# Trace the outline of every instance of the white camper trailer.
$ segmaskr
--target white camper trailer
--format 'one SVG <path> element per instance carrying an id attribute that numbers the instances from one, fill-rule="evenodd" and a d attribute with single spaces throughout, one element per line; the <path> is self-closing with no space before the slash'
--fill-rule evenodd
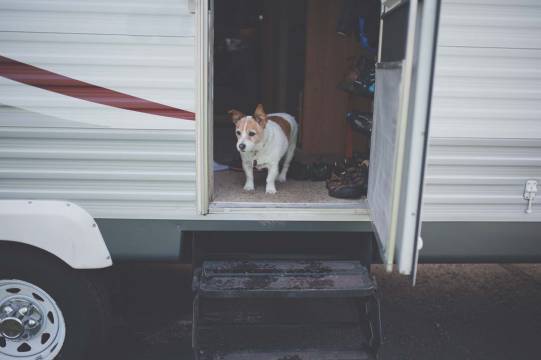
<path id="1" fill-rule="evenodd" d="M 374 243 L 385 266 L 414 276 L 417 261 L 539 261 L 541 257 L 541 216 L 535 198 L 541 175 L 541 74 L 538 69 L 541 57 L 541 5 L 536 1 L 386 0 L 376 15 L 379 26 L 373 129 L 370 142 L 370 169 L 367 198 L 351 201 L 303 200 L 302 183 L 299 187 L 300 199 L 265 198 L 251 201 L 239 185 L 237 193 L 225 199 L 214 169 L 218 94 L 215 88 L 214 25 L 222 15 L 215 5 L 229 0 L 130 0 L 92 1 L 0 0 L 0 359 L 51 359 L 59 353 L 76 354 L 95 342 L 107 317 L 103 300 L 86 270 L 110 267 L 115 261 L 146 260 L 168 261 L 191 257 L 198 238 L 230 232 L 331 233 L 374 234 L 361 241 Z M 218 265 L 195 260 L 205 270 L 200 282 L 208 281 Z M 321 131 L 314 144 L 328 136 L 306 117 L 300 125 Z M 323 72 L 306 71 L 303 86 Z M 321 0 L 304 0 L 306 13 L 311 3 L 327 6 Z M 332 110 L 333 102 L 321 98 L 319 103 Z M 88 312 L 76 311 L 73 301 L 79 302 Z M 264 22 L 273 15 L 262 14 L 258 20 Z M 316 20 L 311 40 L 321 26 Z M 285 77 L 271 72 L 279 84 Z"/>

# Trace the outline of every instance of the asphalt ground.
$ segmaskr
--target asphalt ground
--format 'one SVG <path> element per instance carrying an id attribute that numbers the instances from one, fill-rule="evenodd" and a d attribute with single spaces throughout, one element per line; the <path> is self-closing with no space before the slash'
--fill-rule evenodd
<path id="1" fill-rule="evenodd" d="M 500 359 L 541 360 L 541 265 L 519 264 L 454 264 L 450 265 L 420 265 L 418 274 L 417 285 L 412 288 L 408 278 L 395 274 L 387 274 L 381 267 L 375 266 L 374 271 L 381 290 L 384 343 L 380 355 L 380 360 L 394 360 L 413 359 L 417 360 Z M 108 355 L 106 359 L 155 360 L 191 359 L 191 268 L 185 265 L 141 264 L 117 265 L 108 275 L 114 307 L 114 325 L 106 351 Z"/>

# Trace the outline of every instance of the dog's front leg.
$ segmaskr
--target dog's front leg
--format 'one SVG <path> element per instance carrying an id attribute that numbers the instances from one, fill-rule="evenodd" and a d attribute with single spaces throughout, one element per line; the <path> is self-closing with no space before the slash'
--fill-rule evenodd
<path id="1" fill-rule="evenodd" d="M 246 177 L 246 181 L 244 186 L 244 190 L 247 191 L 252 191 L 254 190 L 253 169 L 253 161 L 251 161 L 243 160 L 242 163 L 243 169 L 245 173 Z"/>
<path id="2" fill-rule="evenodd" d="M 279 173 L 278 164 L 272 164 L 268 169 L 268 173 L 266 181 L 266 193 L 270 194 L 274 194 L 277 192 L 275 186 L 275 181 Z"/>

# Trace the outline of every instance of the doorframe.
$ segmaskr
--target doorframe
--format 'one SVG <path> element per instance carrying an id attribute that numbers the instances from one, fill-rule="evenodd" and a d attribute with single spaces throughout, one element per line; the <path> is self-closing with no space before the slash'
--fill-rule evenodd
<path id="1" fill-rule="evenodd" d="M 370 211 L 364 206 L 349 208 L 291 208 L 287 207 L 279 208 L 225 207 L 219 208 L 211 207 L 213 194 L 214 175 L 213 168 L 213 78 L 213 45 L 214 27 L 213 18 L 214 0 L 192 0 L 196 2 L 195 27 L 196 97 L 196 128 L 196 211 L 198 215 L 206 215 L 210 218 L 220 215 L 225 214 L 235 219 L 253 216 L 255 210 L 258 216 L 267 221 L 274 221 L 282 215 L 290 221 L 325 221 L 331 218 L 335 221 L 349 221 L 370 222 Z"/>
<path id="2" fill-rule="evenodd" d="M 210 197 L 212 193 L 213 178 L 211 168 L 213 161 L 213 143 L 212 139 L 213 119 L 213 101 L 212 86 L 208 86 L 212 75 L 212 49 L 210 45 L 213 34 L 213 30 L 211 7 L 213 0 L 198 0 L 196 4 L 195 29 L 196 97 L 196 194 L 196 209 L 198 214 L 204 215 L 208 214 L 209 210 Z"/>

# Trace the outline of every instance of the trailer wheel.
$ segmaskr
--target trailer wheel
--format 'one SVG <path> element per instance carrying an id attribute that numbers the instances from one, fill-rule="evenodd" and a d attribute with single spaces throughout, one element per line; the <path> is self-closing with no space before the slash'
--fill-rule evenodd
<path id="1" fill-rule="evenodd" d="M 87 273 L 73 270 L 56 258 L 33 251 L 6 251 L 1 247 L 0 252 L 0 359 L 33 360 L 50 360 L 54 359 L 81 360 L 95 357 L 95 351 L 101 348 L 105 341 L 110 311 L 105 292 L 99 289 L 96 282 Z"/>

